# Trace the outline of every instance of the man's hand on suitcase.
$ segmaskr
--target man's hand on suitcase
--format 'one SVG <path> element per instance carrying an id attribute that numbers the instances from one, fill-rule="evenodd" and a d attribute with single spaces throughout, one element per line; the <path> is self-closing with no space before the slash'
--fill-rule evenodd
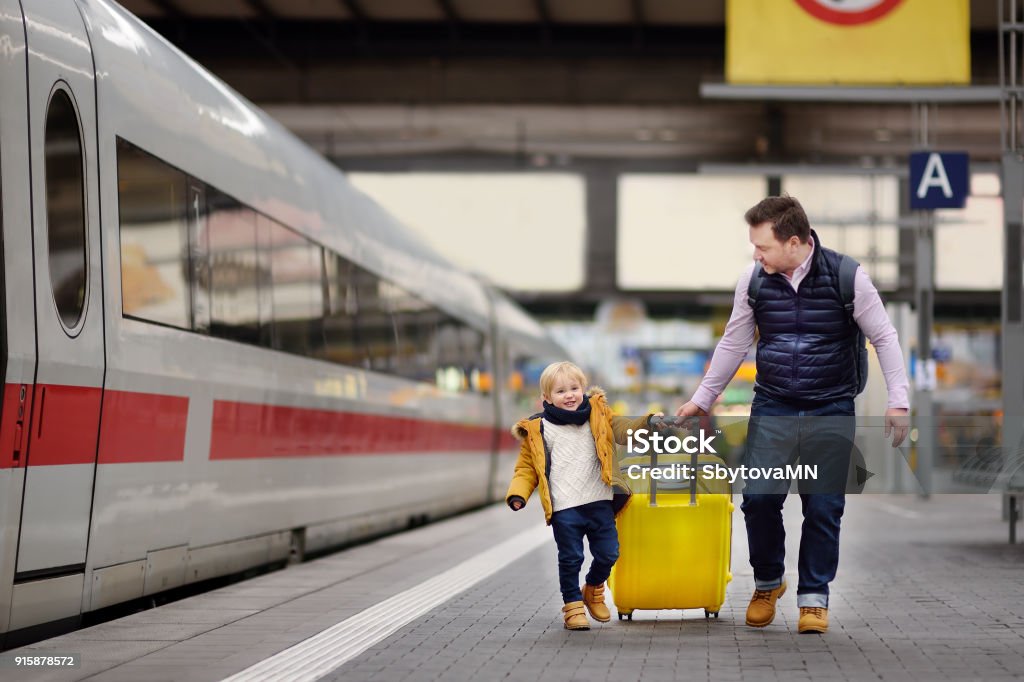
<path id="1" fill-rule="evenodd" d="M 685 423 L 686 419 L 681 417 L 665 417 L 663 413 L 656 413 L 649 420 L 650 427 L 658 431 L 662 431 L 675 428 L 685 428 Z"/>
<path id="2" fill-rule="evenodd" d="M 684 417 L 706 416 L 708 413 L 691 401 L 688 401 L 677 409 L 676 414 L 677 416 Z"/>
<path id="3" fill-rule="evenodd" d="M 708 413 L 691 401 L 689 401 L 677 409 L 676 414 L 677 418 L 683 419 L 685 426 L 683 427 L 692 430 L 699 428 L 699 418 L 707 415 Z"/>

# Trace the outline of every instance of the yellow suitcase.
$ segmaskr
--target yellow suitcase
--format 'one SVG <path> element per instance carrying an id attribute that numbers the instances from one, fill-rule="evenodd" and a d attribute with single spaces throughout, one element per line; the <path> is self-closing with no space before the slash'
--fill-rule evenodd
<path id="1" fill-rule="evenodd" d="M 730 570 L 732 504 L 729 480 L 707 480 L 701 477 L 688 481 L 653 480 L 648 477 L 638 480 L 627 478 L 633 494 L 628 506 L 616 518 L 621 552 L 608 581 L 620 620 L 632 618 L 633 610 L 689 609 L 704 608 L 706 618 L 717 615 L 725 599 L 726 586 L 733 579 Z M 713 456 L 662 455 L 650 462 L 648 457 L 633 457 L 622 461 L 620 466 L 624 475 L 632 463 L 668 470 L 685 462 L 702 472 L 704 465 L 725 464 L 720 458 Z"/>

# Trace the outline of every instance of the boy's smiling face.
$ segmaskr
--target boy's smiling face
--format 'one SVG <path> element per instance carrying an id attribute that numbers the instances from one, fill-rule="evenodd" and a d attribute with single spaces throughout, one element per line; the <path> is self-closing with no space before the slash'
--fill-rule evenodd
<path id="1" fill-rule="evenodd" d="M 565 374 L 556 376 L 550 393 L 543 396 L 546 401 L 558 408 L 573 411 L 579 408 L 583 400 L 584 387 L 579 380 Z"/>

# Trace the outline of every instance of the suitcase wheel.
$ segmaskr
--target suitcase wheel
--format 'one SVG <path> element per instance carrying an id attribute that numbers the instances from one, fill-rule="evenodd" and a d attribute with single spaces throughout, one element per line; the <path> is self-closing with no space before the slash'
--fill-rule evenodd
<path id="1" fill-rule="evenodd" d="M 626 612 L 619 611 L 618 616 L 619 620 L 627 620 L 632 621 L 632 611 Z"/>
<path id="2" fill-rule="evenodd" d="M 710 619 L 711 615 L 712 616 L 717 619 L 719 618 L 719 612 L 717 611 L 709 611 L 708 609 L 704 609 L 705 617 L 706 619 Z"/>

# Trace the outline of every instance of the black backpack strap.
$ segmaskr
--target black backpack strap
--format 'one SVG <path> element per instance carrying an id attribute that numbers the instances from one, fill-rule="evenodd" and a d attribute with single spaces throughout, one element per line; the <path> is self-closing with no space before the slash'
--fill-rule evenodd
<path id="1" fill-rule="evenodd" d="M 855 288 L 855 278 L 857 269 L 860 264 L 854 259 L 847 255 L 843 255 L 840 263 L 839 272 L 839 287 L 842 300 L 846 311 L 848 320 L 853 323 Z"/>
<path id="2" fill-rule="evenodd" d="M 762 283 L 762 279 L 761 275 L 762 271 L 762 264 L 756 261 L 755 263 L 748 286 L 748 304 L 752 310 L 754 309 L 758 294 Z"/>

